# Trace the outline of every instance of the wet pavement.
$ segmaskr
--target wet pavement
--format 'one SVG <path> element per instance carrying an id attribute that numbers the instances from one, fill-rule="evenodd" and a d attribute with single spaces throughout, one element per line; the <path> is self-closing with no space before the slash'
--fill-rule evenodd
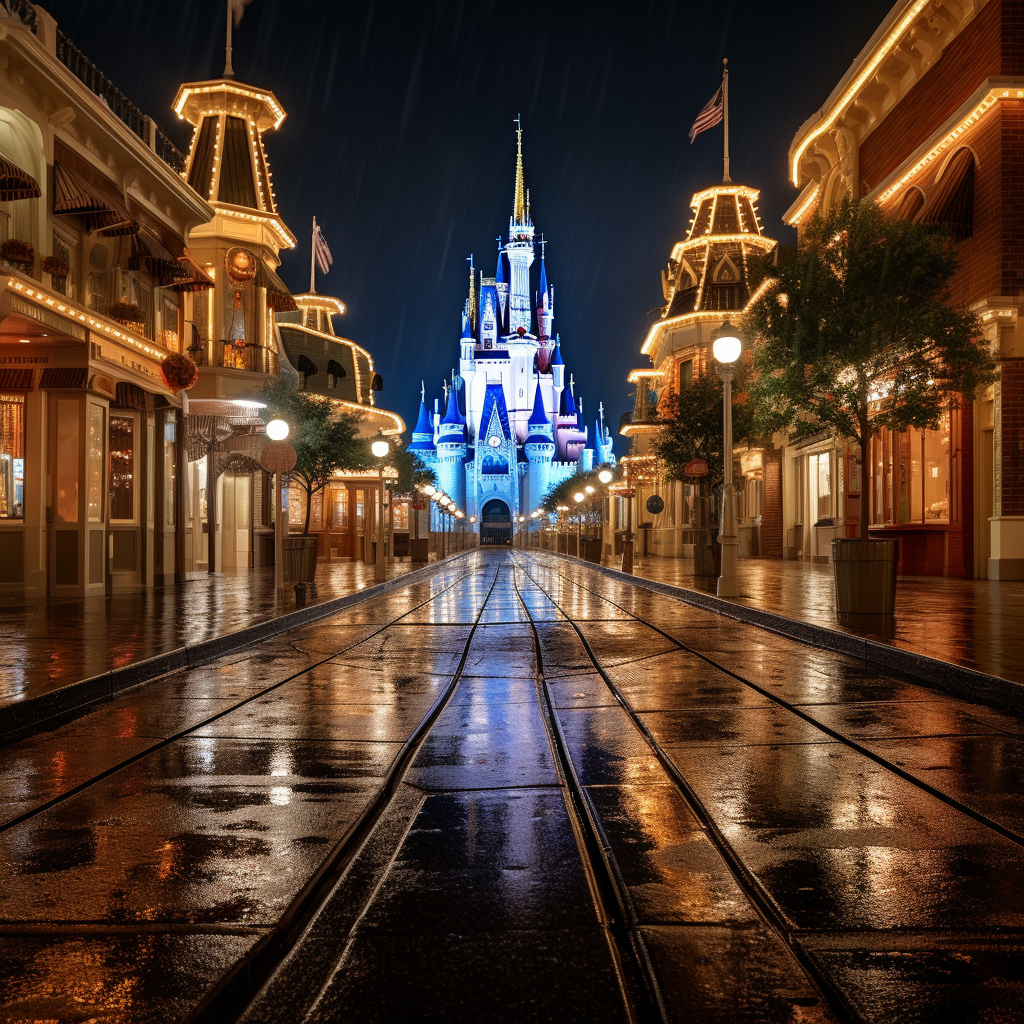
<path id="1" fill-rule="evenodd" d="M 1024 804 L 1018 786 L 1024 759 L 1024 721 L 843 656 L 727 619 L 547 554 L 484 550 L 439 566 L 427 577 L 199 668 L 179 672 L 120 697 L 74 722 L 0 750 L 0 1022 L 99 1021 L 133 1022 L 523 1021 L 962 1022 L 1024 1021 Z"/>
<path id="2" fill-rule="evenodd" d="M 1024 648 L 1018 640 L 1024 633 L 1024 582 L 900 576 L 896 592 L 895 636 L 887 637 L 871 635 L 871 639 L 905 650 L 1024 684 Z M 738 561 L 738 577 L 741 594 L 736 603 L 838 631 L 852 633 L 837 624 L 835 616 L 834 579 L 832 565 L 764 558 L 745 558 Z M 649 556 L 635 563 L 634 574 L 661 583 L 714 593 L 717 581 L 693 576 L 693 559 Z M 618 569 L 620 560 L 606 560 L 607 565 Z"/>
<path id="3" fill-rule="evenodd" d="M 179 648 L 220 637 L 293 610 L 296 606 L 294 588 L 287 587 L 283 602 L 275 602 L 273 569 L 220 574 L 194 573 L 181 585 L 124 591 L 107 596 L 31 601 L 0 598 L 0 621 L 3 625 L 4 644 L 0 650 L 0 707 L 49 693 L 70 683 L 91 678 Z M 373 566 L 357 562 L 319 562 L 315 583 L 307 587 L 306 607 L 321 603 L 374 586 Z M 408 560 L 392 564 L 391 577 L 399 576 L 416 568 Z"/>

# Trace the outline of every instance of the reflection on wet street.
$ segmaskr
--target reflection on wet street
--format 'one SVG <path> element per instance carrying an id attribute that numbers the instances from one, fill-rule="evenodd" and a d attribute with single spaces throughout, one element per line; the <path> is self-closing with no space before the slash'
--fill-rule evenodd
<path id="1" fill-rule="evenodd" d="M 542 554 L 487 549 L 440 565 L 428 577 L 212 663 L 165 676 L 83 717 L 0 750 L 0 1021 L 302 1021 L 522 1021 L 979 1022 L 1024 1020 L 1022 874 L 1024 722 L 1013 716 L 600 575 L 577 562 Z"/>

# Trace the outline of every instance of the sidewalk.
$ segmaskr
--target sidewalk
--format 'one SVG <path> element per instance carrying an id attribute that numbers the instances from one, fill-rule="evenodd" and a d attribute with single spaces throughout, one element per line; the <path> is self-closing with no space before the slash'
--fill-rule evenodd
<path id="1" fill-rule="evenodd" d="M 898 578 L 894 637 L 870 637 L 878 642 L 1009 680 L 1024 682 L 1024 583 L 909 576 Z M 738 572 L 741 594 L 735 603 L 846 633 L 836 622 L 834 611 L 834 588 L 832 566 L 771 559 L 739 559 Z M 693 577 L 693 559 L 650 556 L 635 563 L 635 575 L 661 583 L 714 593 L 716 581 Z M 619 568 L 618 560 L 605 560 L 610 568 Z"/>
<path id="2" fill-rule="evenodd" d="M 284 605 L 275 605 L 273 569 L 260 569 L 231 574 L 192 573 L 185 583 L 168 587 L 127 591 L 107 596 L 0 605 L 0 707 L 44 695 L 69 684 L 179 648 L 223 636 L 295 609 L 294 590 L 287 586 Z M 319 562 L 314 585 L 307 587 L 306 608 L 373 586 L 373 566 L 357 562 Z M 389 578 L 402 575 L 417 567 L 407 560 L 393 563 Z"/>

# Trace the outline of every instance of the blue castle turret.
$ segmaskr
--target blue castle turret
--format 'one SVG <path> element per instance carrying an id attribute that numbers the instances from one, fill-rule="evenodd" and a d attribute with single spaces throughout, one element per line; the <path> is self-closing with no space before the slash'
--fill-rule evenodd
<path id="1" fill-rule="evenodd" d="M 613 461 L 610 437 L 601 425 L 590 438 L 566 371 L 559 337 L 554 336 L 554 288 L 550 281 L 542 239 L 539 266 L 534 267 L 535 233 L 525 182 L 521 127 L 518 131 L 514 196 L 507 240 L 500 240 L 494 278 L 479 276 L 470 258 L 469 296 L 462 309 L 459 372 L 446 396 L 444 417 L 440 416 L 436 401 L 433 426 L 424 402 L 410 448 L 438 475 L 438 486 L 454 500 L 486 544 L 510 541 L 518 515 L 530 516 L 553 486 L 598 462 Z"/>

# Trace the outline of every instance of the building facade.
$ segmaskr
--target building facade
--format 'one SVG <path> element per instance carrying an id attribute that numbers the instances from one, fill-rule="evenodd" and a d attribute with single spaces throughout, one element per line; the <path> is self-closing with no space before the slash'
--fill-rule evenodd
<path id="1" fill-rule="evenodd" d="M 507 240 L 500 245 L 494 277 L 485 277 L 470 266 L 469 294 L 462 309 L 458 372 L 445 386 L 445 400 L 435 400 L 432 414 L 423 395 L 410 449 L 437 475 L 439 487 L 457 503 L 485 544 L 511 541 L 513 524 L 536 509 L 550 489 L 575 474 L 614 461 L 612 435 L 605 425 L 601 405 L 591 430 L 585 424 L 582 398 L 575 395 L 572 374 L 567 374 L 558 333 L 554 333 L 554 287 L 548 283 L 543 241 L 537 268 L 535 231 L 524 181 L 521 128 L 519 132 L 513 206 Z"/>
<path id="2" fill-rule="evenodd" d="M 628 456 L 623 459 L 626 491 L 630 505 L 622 530 L 641 529 L 642 552 L 669 556 L 692 555 L 696 530 L 708 527 L 708 514 L 698 501 L 699 481 L 667 481 L 650 445 L 660 428 L 658 417 L 666 414 L 680 388 L 715 369 L 711 350 L 712 332 L 728 318 L 736 323 L 756 292 L 752 279 L 755 262 L 775 250 L 776 242 L 765 235 L 757 213 L 758 190 L 728 182 L 695 193 L 690 203 L 691 219 L 684 238 L 673 246 L 661 280 L 665 305 L 642 345 L 641 354 L 649 357 L 650 367 L 633 370 L 628 379 L 635 386 L 634 407 L 619 428 L 631 440 Z M 773 449 L 737 447 L 735 454 L 740 555 L 782 555 L 782 522 L 777 500 L 779 453 Z M 653 515 L 646 510 L 647 499 L 656 494 L 664 500 L 664 511 Z"/>
<path id="3" fill-rule="evenodd" d="M 845 534 L 856 533 L 861 487 L 870 489 L 870 534 L 900 538 L 901 572 L 998 579 L 1024 579 L 1024 427 L 1018 409 L 1024 402 L 1024 329 L 1020 318 L 1024 286 L 1024 194 L 1021 189 L 1024 124 L 1024 2 L 1020 0 L 973 0 L 954 4 L 933 0 L 902 0 L 892 10 L 818 112 L 800 128 L 789 149 L 789 174 L 800 193 L 785 217 L 800 232 L 815 211 L 833 208 L 845 198 L 876 200 L 889 216 L 912 219 L 948 230 L 962 265 L 951 284 L 950 301 L 977 312 L 1000 363 L 1000 380 L 972 403 L 954 399 L 935 430 L 878 433 L 872 442 L 870 465 L 864 468 L 842 440 L 827 437 L 786 457 L 785 484 L 790 496 L 788 529 L 807 534 L 823 500 Z"/>

